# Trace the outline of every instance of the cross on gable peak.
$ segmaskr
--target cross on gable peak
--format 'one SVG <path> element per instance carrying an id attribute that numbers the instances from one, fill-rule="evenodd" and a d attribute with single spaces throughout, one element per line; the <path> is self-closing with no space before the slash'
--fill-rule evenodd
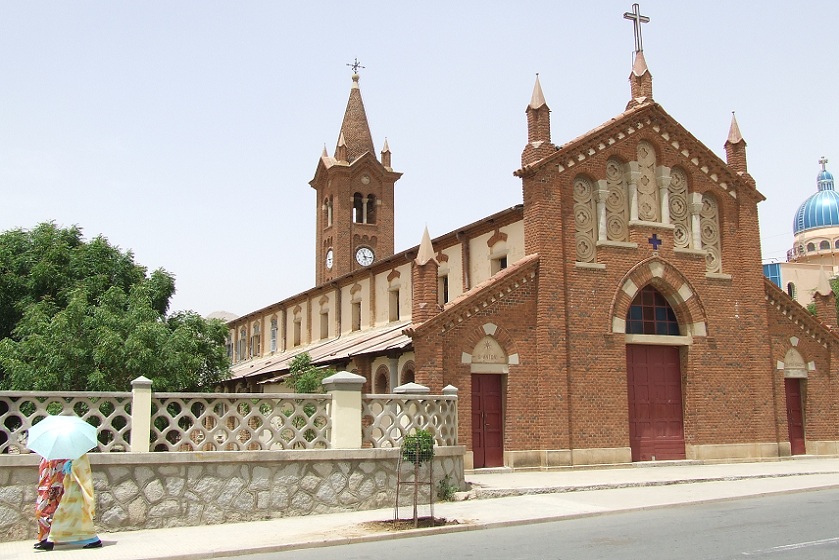
<path id="1" fill-rule="evenodd" d="M 632 12 L 625 12 L 623 16 L 625 18 L 633 21 L 635 41 L 635 52 L 643 52 L 643 46 L 641 28 L 641 24 L 650 22 L 650 18 L 640 14 L 640 7 L 638 3 L 634 3 L 632 6 Z"/>

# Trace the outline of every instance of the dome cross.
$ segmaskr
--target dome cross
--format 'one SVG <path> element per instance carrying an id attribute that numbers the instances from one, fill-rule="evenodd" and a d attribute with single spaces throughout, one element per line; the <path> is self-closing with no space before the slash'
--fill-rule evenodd
<path id="1" fill-rule="evenodd" d="M 826 157 L 822 156 L 819 160 L 819 164 L 821 165 L 822 169 L 822 171 L 826 171 L 826 165 L 829 161 Z"/>

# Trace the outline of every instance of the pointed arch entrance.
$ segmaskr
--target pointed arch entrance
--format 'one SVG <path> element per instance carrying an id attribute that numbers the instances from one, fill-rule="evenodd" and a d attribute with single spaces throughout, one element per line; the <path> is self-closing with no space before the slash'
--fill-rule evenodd
<path id="1" fill-rule="evenodd" d="M 463 343 L 470 350 L 462 352 L 462 363 L 469 364 L 471 375 L 471 448 L 474 468 L 479 468 L 504 466 L 505 397 L 510 366 L 518 364 L 518 353 L 508 353 L 513 344 L 509 334 L 503 329 L 492 323 L 485 323 L 479 329 L 475 329 Z"/>
<path id="2" fill-rule="evenodd" d="M 806 450 L 804 398 L 808 369 L 804 359 L 800 352 L 795 348 L 790 348 L 785 355 L 783 363 L 785 397 L 787 416 L 788 434 L 790 445 L 790 455 L 806 454 Z"/>
<path id="3" fill-rule="evenodd" d="M 675 313 L 661 293 L 653 285 L 647 285 L 639 291 L 631 303 L 626 318 L 626 334 L 648 336 L 648 341 L 655 339 L 656 344 L 626 344 L 630 447 L 633 461 L 667 460 L 686 459 L 682 401 L 681 362 L 679 346 L 666 344 L 666 337 L 679 336 L 679 325 Z"/>

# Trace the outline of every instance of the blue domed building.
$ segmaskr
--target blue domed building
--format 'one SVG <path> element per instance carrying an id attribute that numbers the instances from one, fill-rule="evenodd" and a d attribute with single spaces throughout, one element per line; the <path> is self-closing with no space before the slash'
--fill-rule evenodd
<path id="1" fill-rule="evenodd" d="M 787 263 L 764 264 L 764 274 L 805 307 L 813 301 L 813 294 L 819 289 L 830 289 L 828 280 L 839 273 L 839 193 L 835 189 L 834 176 L 826 169 L 827 159 L 823 157 L 819 161 L 821 168 L 817 176 L 817 191 L 806 199 L 798 208 L 793 217 L 793 227 L 794 241 L 793 246 L 787 253 Z"/>

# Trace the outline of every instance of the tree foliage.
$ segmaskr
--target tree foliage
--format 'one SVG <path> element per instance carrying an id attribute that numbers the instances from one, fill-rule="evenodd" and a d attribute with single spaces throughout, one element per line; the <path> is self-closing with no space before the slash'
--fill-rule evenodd
<path id="1" fill-rule="evenodd" d="M 131 251 L 122 252 L 101 236 L 86 242 L 78 226 L 62 229 L 51 223 L 44 223 L 31 230 L 12 230 L 0 234 L 0 388 L 19 390 L 67 390 L 124 391 L 130 389 L 130 381 L 141 375 L 151 378 L 156 391 L 208 390 L 227 375 L 229 367 L 224 347 L 227 328 L 222 321 L 204 319 L 194 312 L 184 311 L 167 315 L 170 300 L 175 292 L 174 276 L 161 268 L 146 275 L 146 269 L 135 263 Z"/>
<path id="2" fill-rule="evenodd" d="M 309 354 L 304 352 L 294 357 L 289 365 L 290 381 L 295 393 L 323 393 L 322 380 L 335 373 L 335 370 L 330 368 L 320 368 L 314 365 Z"/>

